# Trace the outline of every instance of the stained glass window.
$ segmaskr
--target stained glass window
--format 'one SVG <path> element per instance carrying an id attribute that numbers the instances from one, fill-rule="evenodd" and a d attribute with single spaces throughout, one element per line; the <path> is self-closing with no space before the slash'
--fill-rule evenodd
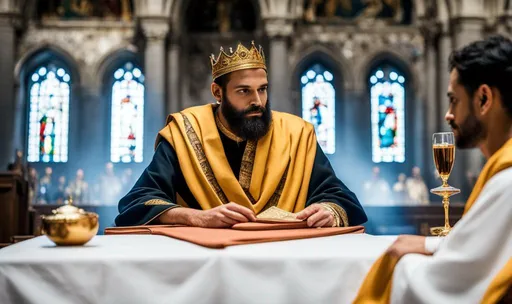
<path id="1" fill-rule="evenodd" d="M 301 77 L 302 97 L 302 118 L 313 124 L 317 137 L 318 142 L 325 154 L 335 154 L 335 89 L 333 85 L 334 77 L 332 73 L 319 64 L 315 64 L 311 68 L 306 70 Z"/>
<path id="2" fill-rule="evenodd" d="M 405 160 L 405 121 L 404 117 L 405 107 L 405 78 L 397 71 L 392 68 L 386 69 L 377 69 L 370 77 L 371 118 L 372 132 L 372 158 L 374 163 L 387 162 L 394 162 L 403 163 Z"/>
<path id="3" fill-rule="evenodd" d="M 144 112 L 144 76 L 139 68 L 128 62 L 114 72 L 114 82 L 112 86 L 111 113 L 111 161 L 128 163 L 133 162 L 143 162 L 143 134 Z"/>
<path id="4" fill-rule="evenodd" d="M 29 120 L 28 153 L 27 158 L 29 162 L 67 162 L 68 158 L 68 140 L 69 118 L 70 88 L 71 77 L 65 69 L 55 64 L 47 64 L 36 69 L 29 77 Z"/>

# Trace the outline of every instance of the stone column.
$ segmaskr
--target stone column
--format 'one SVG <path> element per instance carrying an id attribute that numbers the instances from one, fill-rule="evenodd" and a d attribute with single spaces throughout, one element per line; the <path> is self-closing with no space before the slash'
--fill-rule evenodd
<path id="1" fill-rule="evenodd" d="M 505 36 L 511 37 L 512 21 L 512 6 L 508 5 L 510 6 L 498 17 L 497 27 L 496 28 L 496 32 Z"/>
<path id="2" fill-rule="evenodd" d="M 183 104 L 181 100 L 180 89 L 180 83 L 181 85 L 180 76 L 180 51 L 181 51 L 179 43 L 178 38 L 171 34 L 171 37 L 169 41 L 167 63 L 167 70 L 169 74 L 168 80 L 167 101 L 166 107 L 167 113 L 175 113 L 182 110 Z"/>
<path id="3" fill-rule="evenodd" d="M 94 172 L 87 172 L 88 175 L 94 173 L 100 174 L 104 167 L 106 161 L 110 161 L 110 152 L 111 126 L 107 123 L 111 121 L 110 110 L 105 115 L 105 110 L 111 106 L 111 100 L 110 96 L 102 96 L 100 89 L 83 83 L 79 86 L 75 84 L 73 90 L 77 100 L 72 102 L 76 109 L 71 114 L 70 121 L 71 123 L 70 128 L 78 137 L 68 141 L 74 145 L 68 150 L 74 152 L 75 156 L 69 158 L 74 161 L 80 162 L 79 167 L 84 168 L 91 168 Z M 99 119 L 94 123 L 90 123 L 90 117 L 101 117 L 104 119 Z M 84 149 L 80 147 L 99 147 L 95 149 Z M 88 126 L 85 128 L 79 126 L 81 126 Z M 107 147 L 104 146 L 108 143 Z"/>
<path id="4" fill-rule="evenodd" d="M 436 53 L 438 50 L 438 32 L 429 30 L 427 28 L 425 46 L 426 89 L 425 94 L 425 132 L 424 130 L 425 136 L 423 138 L 424 142 L 423 146 L 425 151 L 423 158 L 425 167 L 422 169 L 429 185 L 434 183 L 434 177 L 435 167 L 430 149 L 432 134 L 439 131 L 440 129 L 439 123 L 442 118 L 440 108 L 440 98 L 438 94 L 438 79 L 437 60 Z"/>
<path id="5" fill-rule="evenodd" d="M 452 32 L 456 33 L 454 39 L 454 48 L 459 49 L 472 42 L 483 38 L 483 30 L 485 23 L 485 18 L 469 17 L 467 18 L 461 18 L 454 20 L 453 24 L 454 28 Z M 478 149 L 473 149 L 471 150 L 461 151 L 459 150 L 456 157 L 460 159 L 458 166 L 457 174 L 461 180 L 461 186 L 466 185 L 466 172 L 470 171 L 478 175 L 484 163 L 484 159 L 481 153 Z M 470 189 L 464 189 L 466 193 L 462 197 L 468 197 Z"/>
<path id="6" fill-rule="evenodd" d="M 438 111 L 436 117 L 437 132 L 446 131 L 450 131 L 450 127 L 445 120 L 445 115 L 448 109 L 449 103 L 447 96 L 447 90 L 449 82 L 449 56 L 452 50 L 452 43 L 450 34 L 446 32 L 442 32 L 439 37 L 438 45 L 437 60 L 437 71 L 436 75 L 437 81 L 437 85 Z"/>
<path id="7" fill-rule="evenodd" d="M 146 38 L 146 47 L 144 53 L 145 93 L 144 124 L 144 163 L 149 162 L 153 154 L 155 139 L 159 130 L 164 127 L 167 115 L 165 95 L 166 85 L 166 65 L 165 40 L 169 29 L 169 25 L 167 19 L 155 18 L 141 20 L 141 24 L 143 32 Z"/>
<path id="8" fill-rule="evenodd" d="M 272 109 L 295 114 L 300 113 L 300 111 L 293 102 L 290 92 L 291 71 L 289 66 L 288 57 L 288 39 L 293 31 L 293 26 L 287 19 L 270 19 L 265 21 L 265 30 L 270 39 L 269 43 L 270 47 L 267 58 L 267 66 L 269 74 L 269 99 L 272 103 Z"/>
<path id="9" fill-rule="evenodd" d="M 16 38 L 14 22 L 18 19 L 11 14 L 0 14 L 0 40 L 2 44 L 0 48 L 0 73 L 1 77 L 0 86 L 0 121 L 2 121 L 2 128 L 0 128 L 0 141 L 2 144 L 0 151 L 0 167 L 5 170 L 7 164 L 14 159 L 14 149 L 23 147 L 14 145 L 16 107 L 16 103 L 14 91 L 15 90 L 14 73 L 14 65 L 16 45 L 15 46 Z M 20 140 L 15 142 L 21 142 Z"/>

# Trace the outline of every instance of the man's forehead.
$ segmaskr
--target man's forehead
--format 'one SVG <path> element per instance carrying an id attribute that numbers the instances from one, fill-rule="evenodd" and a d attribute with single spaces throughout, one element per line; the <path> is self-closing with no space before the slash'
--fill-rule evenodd
<path id="1" fill-rule="evenodd" d="M 454 90 L 458 83 L 458 72 L 454 67 L 450 73 L 450 80 L 448 86 L 448 94 L 453 93 Z"/>
<path id="2" fill-rule="evenodd" d="M 454 81 L 454 82 L 458 81 L 459 74 L 456 68 L 453 68 L 450 73 L 450 81 Z"/>
<path id="3" fill-rule="evenodd" d="M 267 74 L 265 70 L 263 69 L 243 69 L 245 70 L 241 70 L 233 72 L 230 76 L 230 80 L 233 81 L 238 81 L 253 80 L 251 79 L 258 80 L 267 80 Z"/>

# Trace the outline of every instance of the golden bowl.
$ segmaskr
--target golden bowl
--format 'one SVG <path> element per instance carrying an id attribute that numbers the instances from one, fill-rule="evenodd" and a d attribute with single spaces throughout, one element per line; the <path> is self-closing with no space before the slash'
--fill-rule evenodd
<path id="1" fill-rule="evenodd" d="M 62 206 L 51 212 L 54 214 L 48 216 L 42 215 L 42 233 L 44 234 L 57 245 L 62 246 L 76 246 L 85 244 L 97 234 L 99 226 L 98 217 L 97 213 L 88 212 L 71 205 L 71 199 L 67 205 Z"/>

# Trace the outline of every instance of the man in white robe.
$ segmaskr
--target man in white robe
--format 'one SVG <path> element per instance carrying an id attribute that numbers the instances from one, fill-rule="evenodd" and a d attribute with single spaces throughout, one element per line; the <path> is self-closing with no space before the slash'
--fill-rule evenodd
<path id="1" fill-rule="evenodd" d="M 418 242 L 424 251 L 419 254 L 409 254 L 403 257 L 396 266 L 393 277 L 391 297 L 391 303 L 479 303 L 492 280 L 512 256 L 512 167 L 499 172 L 487 182 L 483 190 L 469 212 L 454 226 L 449 236 L 443 239 L 436 237 L 419 237 Z M 398 240 L 390 250 L 395 250 L 396 254 L 403 255 L 409 250 L 413 250 L 415 241 L 407 238 Z M 425 255 L 433 252 L 433 256 Z"/>
<path id="2" fill-rule="evenodd" d="M 447 237 L 399 236 L 397 240 L 371 269 L 357 296 L 355 303 L 493 303 L 509 294 L 512 277 L 512 107 L 512 41 L 501 36 L 495 36 L 482 41 L 478 41 L 452 53 L 450 60 L 451 71 L 448 92 L 450 103 L 446 118 L 453 130 L 458 148 L 479 148 L 487 160 L 465 208 L 464 216 L 454 227 Z"/>

